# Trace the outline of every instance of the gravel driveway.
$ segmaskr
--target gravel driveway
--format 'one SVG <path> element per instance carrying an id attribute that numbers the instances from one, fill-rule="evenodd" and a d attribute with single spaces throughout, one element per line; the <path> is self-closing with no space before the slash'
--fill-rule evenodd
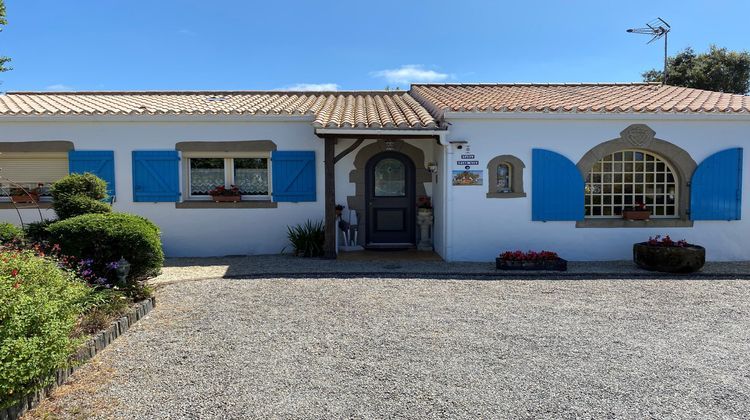
<path id="1" fill-rule="evenodd" d="M 270 279 L 238 280 L 217 279 L 171 284 L 159 289 L 157 309 L 76 374 L 73 383 L 63 387 L 28 418 L 53 414 L 65 418 L 112 417 L 134 419 L 173 418 L 339 418 L 343 417 L 468 418 L 662 418 L 747 418 L 750 414 L 750 281 L 711 281 L 597 280 L 532 281 L 410 280 L 396 279 L 304 280 Z"/>

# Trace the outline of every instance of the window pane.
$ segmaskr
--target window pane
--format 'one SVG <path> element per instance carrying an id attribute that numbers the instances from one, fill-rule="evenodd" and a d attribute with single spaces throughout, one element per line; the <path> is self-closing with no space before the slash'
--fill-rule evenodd
<path id="1" fill-rule="evenodd" d="M 386 158 L 377 163 L 374 169 L 374 188 L 375 196 L 384 197 L 392 197 L 405 196 L 406 182 L 405 166 L 400 160 L 396 159 Z"/>
<path id="2" fill-rule="evenodd" d="M 502 193 L 506 193 L 511 192 L 510 172 L 510 166 L 506 164 L 500 164 L 497 168 L 497 182 L 496 191 Z"/>
<path id="3" fill-rule="evenodd" d="M 234 159 L 234 184 L 239 188 L 242 195 L 268 195 L 269 191 L 268 178 L 268 158 L 242 158 L 240 159 Z"/>
<path id="4" fill-rule="evenodd" d="M 216 187 L 225 185 L 224 159 L 220 158 L 190 158 L 190 195 L 208 195 L 208 192 Z"/>
<path id="5" fill-rule="evenodd" d="M 667 162 L 659 157 L 647 152 L 631 150 L 623 150 L 606 156 L 594 165 L 587 175 L 588 187 L 585 192 L 586 214 L 592 217 L 617 217 L 625 210 L 637 208 L 643 203 L 651 212 L 652 217 L 676 217 L 679 213 L 677 206 L 677 190 L 678 180 Z"/>

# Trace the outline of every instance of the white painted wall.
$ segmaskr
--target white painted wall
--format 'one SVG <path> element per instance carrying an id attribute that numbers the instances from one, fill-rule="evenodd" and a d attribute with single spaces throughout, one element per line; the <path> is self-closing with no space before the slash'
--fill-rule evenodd
<path id="1" fill-rule="evenodd" d="M 54 121 L 0 121 L 0 141 L 28 141 L 61 140 L 72 141 L 78 150 L 115 150 L 117 194 L 116 210 L 139 214 L 149 218 L 162 228 L 165 253 L 170 256 L 202 256 L 279 253 L 287 245 L 286 226 L 324 218 L 323 141 L 315 135 L 309 121 L 240 120 L 120 121 L 104 119 L 88 122 L 65 119 Z M 619 132 L 632 123 L 645 123 L 655 130 L 657 138 L 669 141 L 687 150 L 698 164 L 710 154 L 731 147 L 742 147 L 750 143 L 750 121 L 677 119 L 661 116 L 657 119 L 556 119 L 550 118 L 526 119 L 447 118 L 450 124 L 448 140 L 466 140 L 485 173 L 485 185 L 452 187 L 448 175 L 460 153 L 454 146 L 441 147 L 433 141 L 415 140 L 407 141 L 425 151 L 425 162 L 438 161 L 438 183 L 424 184 L 436 207 L 435 248 L 448 261 L 491 261 L 500 251 L 510 249 L 544 249 L 557 251 L 565 258 L 573 260 L 630 259 L 632 244 L 657 234 L 664 234 L 705 245 L 710 260 L 750 260 L 750 249 L 747 245 L 750 234 L 750 195 L 743 193 L 743 220 L 730 222 L 696 222 L 693 228 L 595 229 L 575 228 L 575 222 L 531 222 L 531 149 L 537 147 L 556 151 L 576 162 L 591 148 L 602 142 L 619 137 Z M 131 150 L 174 150 L 176 142 L 185 141 L 273 140 L 280 150 L 315 150 L 317 163 L 317 201 L 309 203 L 279 203 L 277 209 L 176 209 L 173 203 L 132 203 Z M 499 154 L 512 154 L 524 161 L 526 198 L 506 199 L 487 199 L 486 163 Z M 356 153 L 371 139 L 336 164 L 336 202 L 346 204 L 346 197 L 354 194 L 354 184 L 348 181 Z M 19 223 L 15 210 L 0 210 L 0 220 Z M 750 186 L 750 158 L 745 157 L 744 182 L 745 190 Z M 34 211 L 25 210 L 24 221 L 39 220 Z M 337 153 L 349 146 L 352 141 L 341 140 L 335 149 Z M 50 209 L 46 217 L 54 217 Z"/>
<path id="2" fill-rule="evenodd" d="M 147 217 L 161 227 L 165 253 L 169 256 L 212 256 L 242 254 L 261 254 L 278 253 L 287 246 L 286 227 L 310 219 L 322 219 L 324 211 L 323 162 L 323 141 L 315 136 L 309 121 L 250 121 L 230 120 L 198 122 L 189 120 L 168 122 L 143 121 L 119 122 L 104 119 L 96 122 L 12 122 L 0 121 L 0 141 L 30 141 L 61 140 L 72 141 L 77 150 L 114 150 L 115 158 L 117 197 L 115 211 L 135 213 Z M 176 209 L 174 203 L 133 203 L 132 198 L 132 177 L 131 154 L 132 150 L 174 150 L 178 141 L 238 141 L 242 140 L 271 140 L 276 143 L 278 150 L 314 150 L 316 154 L 318 188 L 316 202 L 294 203 L 278 203 L 278 209 Z M 0 219 L 14 223 L 20 222 L 14 210 L 0 210 Z M 25 210 L 24 221 L 39 220 L 34 211 Z M 49 209 L 47 217 L 52 218 L 54 213 Z"/>
<path id="3" fill-rule="evenodd" d="M 680 119 L 661 115 L 658 119 L 561 119 L 545 118 L 527 119 L 447 118 L 451 125 L 447 140 L 466 140 L 480 162 L 479 168 L 485 171 L 485 186 L 448 186 L 448 219 L 447 259 L 454 261 L 492 261 L 502 250 L 555 250 L 564 258 L 574 260 L 611 260 L 632 258 L 632 244 L 658 234 L 669 234 L 674 239 L 683 239 L 706 246 L 709 260 L 750 260 L 750 195 L 746 192 L 750 184 L 750 156 L 744 159 L 743 221 L 696 221 L 693 228 L 575 228 L 575 222 L 531 222 L 531 196 L 532 148 L 544 148 L 563 154 L 575 163 L 589 150 L 600 143 L 619 137 L 619 133 L 630 124 L 645 123 L 656 131 L 656 137 L 673 143 L 686 150 L 697 163 L 724 148 L 750 146 L 750 120 L 712 120 Z M 526 198 L 502 199 L 487 199 L 487 162 L 501 153 L 515 155 L 526 164 L 524 179 Z M 450 162 L 454 165 L 459 152 L 453 147 Z"/>

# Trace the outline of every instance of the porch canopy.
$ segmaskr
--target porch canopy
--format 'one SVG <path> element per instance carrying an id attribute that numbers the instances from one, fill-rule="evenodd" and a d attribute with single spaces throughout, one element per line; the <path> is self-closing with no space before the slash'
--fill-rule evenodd
<path id="1" fill-rule="evenodd" d="M 325 258 L 335 259 L 337 255 L 336 244 L 336 230 L 335 163 L 361 146 L 366 139 L 379 141 L 415 139 L 429 141 L 439 141 L 440 137 L 445 131 L 445 127 L 437 120 L 418 102 L 406 92 L 394 91 L 385 92 L 357 92 L 336 94 L 335 100 L 318 113 L 313 123 L 316 135 L 324 140 L 325 224 Z M 335 149 L 338 142 L 343 139 L 355 141 L 336 155 Z"/>

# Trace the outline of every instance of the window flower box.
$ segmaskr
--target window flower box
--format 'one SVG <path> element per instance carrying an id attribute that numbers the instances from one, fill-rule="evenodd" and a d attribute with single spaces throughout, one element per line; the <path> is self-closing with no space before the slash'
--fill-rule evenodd
<path id="1" fill-rule="evenodd" d="M 659 236 L 650 239 L 646 242 L 637 243 L 633 245 L 633 258 L 637 266 L 646 270 L 673 273 L 690 273 L 695 272 L 701 269 L 705 263 L 705 248 L 698 245 L 690 244 L 683 240 L 679 241 L 672 241 L 668 235 L 663 238 Z"/>
<path id="2" fill-rule="evenodd" d="M 34 192 L 28 192 L 27 194 L 23 194 L 13 195 L 10 196 L 12 202 L 17 204 L 32 203 L 39 203 L 39 194 Z"/>
<path id="3" fill-rule="evenodd" d="M 237 202 L 241 201 L 241 196 L 237 195 L 238 196 L 222 195 L 212 195 L 212 201 L 217 202 Z"/>
<path id="4" fill-rule="evenodd" d="M 43 184 L 38 184 L 38 186 L 34 188 L 29 188 L 15 187 L 10 189 L 10 195 L 11 202 L 20 204 L 25 203 L 38 203 L 40 198 L 40 194 L 43 186 Z"/>
<path id="5" fill-rule="evenodd" d="M 508 251 L 496 258 L 496 268 L 502 270 L 517 270 L 530 271 L 534 270 L 549 271 L 567 271 L 567 260 L 560 258 L 556 253 L 547 251 L 536 252 L 530 251 L 525 253 L 521 251 Z"/>
<path id="6" fill-rule="evenodd" d="M 649 220 L 651 215 L 651 209 L 646 208 L 645 204 L 641 203 L 637 203 L 637 207 L 627 208 L 623 209 L 622 214 L 623 219 L 630 220 Z"/>
<path id="7" fill-rule="evenodd" d="M 241 201 L 241 194 L 238 187 L 234 185 L 230 186 L 230 188 L 227 188 L 222 185 L 215 188 L 208 192 L 214 202 L 237 202 Z"/>

